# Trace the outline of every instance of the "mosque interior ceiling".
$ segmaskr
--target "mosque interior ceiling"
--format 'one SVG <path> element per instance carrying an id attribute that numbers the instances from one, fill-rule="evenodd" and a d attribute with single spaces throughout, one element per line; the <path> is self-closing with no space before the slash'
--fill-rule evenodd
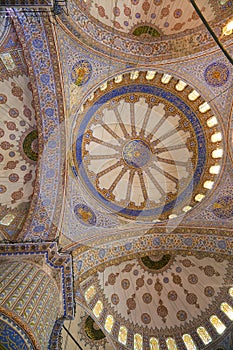
<path id="1" fill-rule="evenodd" d="M 0 20 L 0 240 L 14 242 L 57 242 L 60 253 L 72 253 L 73 265 L 73 283 L 76 311 L 74 320 L 65 321 L 62 333 L 62 349 L 76 349 L 75 340 L 83 349 L 184 350 L 228 350 L 233 349 L 233 277 L 232 273 L 233 237 L 232 105 L 233 67 L 216 44 L 189 1 L 179 0 L 104 0 L 70 0 L 57 17 L 31 19 L 20 13 L 9 11 L 11 18 Z M 197 5 L 229 54 L 233 55 L 233 34 L 223 36 L 222 29 L 233 16 L 233 0 L 196 0 Z"/>

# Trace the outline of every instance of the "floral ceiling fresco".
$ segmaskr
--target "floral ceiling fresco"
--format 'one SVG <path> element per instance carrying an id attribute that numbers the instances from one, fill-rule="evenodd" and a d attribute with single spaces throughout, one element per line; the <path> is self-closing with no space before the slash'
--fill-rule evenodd
<path id="1" fill-rule="evenodd" d="M 102 204 L 118 214 L 129 218 L 144 219 L 148 221 L 175 217 L 179 213 L 188 211 L 205 197 L 205 193 L 213 187 L 215 177 L 220 171 L 223 154 L 221 129 L 218 119 L 214 114 L 209 105 L 201 98 L 199 93 L 181 80 L 177 80 L 166 74 L 159 74 L 155 71 L 140 72 L 137 71 L 117 76 L 113 80 L 102 85 L 96 93 L 92 94 L 78 117 L 78 122 L 74 132 L 76 140 L 74 154 L 76 167 L 75 172 L 94 197 Z M 206 159 L 205 154 L 212 154 Z"/>
<path id="2" fill-rule="evenodd" d="M 202 22 L 189 1 L 185 3 L 181 0 L 150 1 L 146 0 L 129 0 L 125 1 L 121 0 L 115 2 L 83 0 L 71 0 L 68 4 L 68 14 L 62 13 L 60 18 L 67 31 L 68 31 L 80 41 L 85 43 L 96 51 L 108 53 L 111 56 L 123 59 L 127 57 L 132 62 L 137 62 L 139 56 L 141 62 L 152 62 L 160 60 L 182 57 L 205 50 L 214 46 L 210 34 L 205 29 L 203 32 Z M 218 30 L 219 23 L 223 22 L 224 24 L 231 14 L 232 1 L 227 1 L 221 5 L 221 1 L 209 0 L 204 2 L 200 0 L 196 2 L 208 22 Z"/>
<path id="3" fill-rule="evenodd" d="M 207 346 L 220 336 L 231 323 L 233 316 L 233 293 L 231 277 L 232 262 L 219 255 L 212 257 L 207 254 L 198 253 L 194 254 L 180 254 L 152 252 L 148 255 L 138 255 L 133 259 L 125 261 L 119 259 L 104 268 L 100 266 L 94 275 L 81 282 L 81 290 L 88 306 L 95 318 L 111 338 L 123 345 L 128 349 L 196 349 L 213 348 Z"/>
<path id="4" fill-rule="evenodd" d="M 1 121 L 0 132 L 0 167 L 1 171 L 0 192 L 0 204 L 1 208 L 0 225 L 2 238 L 10 239 L 14 240 L 22 228 L 28 212 L 33 192 L 37 160 L 38 158 L 38 137 L 35 116 L 34 103 L 32 95 L 32 88 L 28 74 L 27 67 L 24 59 L 22 47 L 14 29 L 10 22 L 6 20 L 1 26 L 0 67 L 1 71 L 0 88 Z"/>
<path id="5" fill-rule="evenodd" d="M 232 67 L 219 51 L 188 1 L 185 5 L 180 0 L 152 1 L 143 0 L 117 1 L 113 4 L 108 1 L 71 0 L 68 4 L 68 15 L 62 10 L 55 24 L 45 19 L 29 23 L 23 12 L 13 18 L 14 26 L 2 20 L 0 58 L 1 78 L 0 105 L 1 109 L 0 152 L 1 179 L 0 184 L 1 215 L 0 219 L 1 239 L 30 241 L 35 248 L 38 241 L 58 241 L 59 252 L 72 254 L 73 270 L 67 281 L 69 308 L 73 303 L 72 281 L 77 309 L 75 320 L 67 324 L 73 338 L 87 348 L 102 349 L 165 350 L 232 349 L 233 298 L 232 263 L 233 242 L 232 233 L 233 212 L 232 207 L 232 154 L 230 133 L 232 110 Z M 220 36 L 220 29 L 232 15 L 232 1 L 197 1 L 203 13 Z M 221 38 L 229 52 L 233 52 L 232 36 Z M 61 323 L 55 325 L 52 341 L 56 343 Z M 69 334 L 61 346 L 71 348 L 71 336 Z"/>

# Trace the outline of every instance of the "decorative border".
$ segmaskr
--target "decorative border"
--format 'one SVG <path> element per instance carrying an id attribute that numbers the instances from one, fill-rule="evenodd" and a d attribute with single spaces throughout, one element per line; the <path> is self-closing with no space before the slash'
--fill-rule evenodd
<path id="1" fill-rule="evenodd" d="M 13 322 L 14 328 L 17 324 L 19 331 L 25 340 L 25 336 L 28 336 L 29 340 L 30 338 L 31 344 L 34 350 L 40 349 L 40 345 L 34 334 L 29 326 L 24 322 L 23 322 L 21 318 L 19 317 L 14 313 L 5 309 L 1 306 L 0 307 L 0 320 L 1 318 L 1 313 L 3 316 L 3 320 L 5 317 L 10 324 L 12 324 Z"/>
<path id="2" fill-rule="evenodd" d="M 17 33 L 22 45 L 24 54 L 29 68 L 29 74 L 31 79 L 34 97 L 39 140 L 39 158 L 38 162 L 36 182 L 34 190 L 34 195 L 28 217 L 23 229 L 19 237 L 26 239 L 32 239 L 39 235 L 44 240 L 52 239 L 56 237 L 62 208 L 62 197 L 64 190 L 64 182 L 62 182 L 65 164 L 65 133 L 64 116 L 63 95 L 60 77 L 60 67 L 58 61 L 52 26 L 48 18 L 44 18 L 39 21 L 35 20 L 31 24 L 22 12 L 13 11 L 12 8 L 10 11 Z M 54 174 L 47 177 L 46 173 L 49 168 L 55 169 Z M 41 35 L 38 39 L 38 31 Z"/>
<path id="3" fill-rule="evenodd" d="M 155 215 L 160 213 L 162 208 L 161 218 L 165 220 L 172 211 L 174 204 L 181 210 L 178 214 L 183 213 L 181 209 L 181 205 L 188 205 L 192 207 L 198 205 L 194 198 L 196 194 L 200 193 L 205 194 L 209 191 L 202 186 L 206 180 L 214 180 L 221 176 L 211 174 L 208 170 L 202 171 L 213 165 L 219 164 L 223 164 L 225 160 L 225 153 L 222 159 L 215 159 L 208 156 L 211 152 L 220 146 L 225 146 L 223 141 L 217 142 L 210 142 L 211 135 L 217 131 L 222 131 L 222 126 L 219 117 L 217 126 L 210 128 L 206 124 L 206 120 L 212 116 L 214 112 L 211 108 L 203 113 L 198 108 L 205 102 L 204 98 L 200 95 L 193 101 L 187 98 L 194 88 L 187 84 L 181 91 L 176 91 L 175 86 L 180 79 L 172 76 L 168 84 L 163 84 L 161 80 L 164 73 L 156 70 L 152 79 L 147 79 L 147 71 L 141 70 L 137 71 L 123 71 L 119 74 L 98 86 L 85 98 L 85 102 L 81 106 L 76 116 L 73 129 L 73 163 L 72 170 L 75 177 L 82 180 L 87 188 L 102 205 L 107 207 L 121 215 L 131 218 L 135 216 L 145 217 L 148 215 Z M 121 96 L 127 93 L 140 92 L 144 92 L 145 88 L 148 94 L 153 94 L 172 103 L 188 118 L 194 129 L 198 145 L 198 150 L 194 150 L 198 153 L 198 165 L 195 165 L 193 179 L 188 184 L 178 197 L 172 199 L 162 207 L 153 209 L 148 209 L 143 211 L 126 208 L 120 206 L 107 200 L 103 195 L 96 190 L 89 178 L 85 168 L 82 163 L 83 154 L 85 153 L 84 145 L 88 136 L 87 144 L 91 138 L 90 134 L 85 134 L 88 123 L 96 111 L 101 111 L 101 105 L 116 96 Z M 191 199 L 189 203 L 185 203 L 186 198 L 192 193 Z M 130 76 L 133 74 L 137 74 L 135 79 Z M 195 193 L 193 193 L 193 187 L 195 188 Z M 117 81 L 120 76 L 121 80 Z"/>
<path id="4" fill-rule="evenodd" d="M 91 193 L 105 205 L 112 210 L 130 217 L 135 216 L 137 217 L 139 212 L 142 217 L 153 216 L 161 212 L 161 210 L 166 212 L 172 209 L 174 205 L 178 205 L 185 200 L 186 196 L 189 195 L 194 185 L 195 188 L 203 175 L 199 170 L 205 168 L 206 154 L 207 152 L 205 139 L 203 129 L 196 115 L 184 101 L 170 92 L 153 85 L 145 85 L 137 83 L 135 85 L 132 81 L 132 85 L 121 86 L 111 90 L 94 102 L 83 117 L 81 124 L 78 130 L 76 141 L 76 152 L 77 168 L 81 176 L 84 180 L 85 185 L 90 189 Z M 100 106 L 116 96 L 124 96 L 129 93 L 135 93 L 140 93 L 153 94 L 155 98 L 158 97 L 167 100 L 172 103 L 178 108 L 180 112 L 184 113 L 191 123 L 194 130 L 197 141 L 198 151 L 198 158 L 193 178 L 179 196 L 167 203 L 162 207 L 154 209 L 137 210 L 123 208 L 105 199 L 93 186 L 87 175 L 84 167 L 82 163 L 83 144 L 87 125 L 91 118 L 100 107 Z M 201 143 L 202 148 L 199 147 Z"/>
<path id="5" fill-rule="evenodd" d="M 116 237 L 114 245 L 110 243 L 102 243 L 93 242 L 89 247 L 85 247 L 85 251 L 81 249 L 73 247 L 73 258 L 75 282 L 86 279 L 88 275 L 94 274 L 92 272 L 98 270 L 99 265 L 105 265 L 116 259 L 129 259 L 129 256 L 134 256 L 143 253 L 149 254 L 153 251 L 160 251 L 173 253 L 179 251 L 191 251 L 211 253 L 212 254 L 219 253 L 225 256 L 233 256 L 233 239 L 231 231 L 227 232 L 224 230 L 224 235 L 218 230 L 210 229 L 184 228 L 180 227 L 169 233 L 169 228 L 163 227 L 158 227 L 154 226 L 146 234 L 136 237 L 128 237 L 126 232 L 122 236 L 127 238 Z"/>
<path id="6" fill-rule="evenodd" d="M 49 341 L 48 350 L 58 350 L 62 349 L 61 343 L 61 333 L 64 322 L 64 318 L 60 318 L 55 322 Z"/>

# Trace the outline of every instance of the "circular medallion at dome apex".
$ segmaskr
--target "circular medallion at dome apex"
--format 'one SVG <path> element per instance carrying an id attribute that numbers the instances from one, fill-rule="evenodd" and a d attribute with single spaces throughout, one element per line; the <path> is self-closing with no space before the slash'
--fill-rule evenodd
<path id="1" fill-rule="evenodd" d="M 172 213 L 178 214 L 189 210 L 204 197 L 207 189 L 213 186 L 213 181 L 217 173 L 213 174 L 213 168 L 216 164 L 220 167 L 221 160 L 205 156 L 213 153 L 215 149 L 221 146 L 221 142 L 216 142 L 213 136 L 219 129 L 218 122 L 213 128 L 208 127 L 206 123 L 213 115 L 210 107 L 206 108 L 203 100 L 200 96 L 198 101 L 192 101 L 191 88 L 187 87 L 185 91 L 179 91 L 175 87 L 179 82 L 173 78 L 164 84 L 166 75 L 157 73 L 153 79 L 148 79 L 145 72 L 131 73 L 121 76 L 121 82 L 118 82 L 119 76 L 110 81 L 105 83 L 91 95 L 80 111 L 73 133 L 74 141 L 74 161 L 76 165 L 78 175 L 84 186 L 101 205 L 112 211 L 125 217 L 134 219 L 151 220 L 157 217 L 166 218 Z"/>
<path id="2" fill-rule="evenodd" d="M 169 254 L 160 254 L 156 253 L 158 254 L 149 255 L 139 258 L 138 262 L 142 267 L 144 269 L 153 273 L 156 273 L 164 271 L 168 269 L 172 265 L 174 261 L 173 257 Z"/>
<path id="3" fill-rule="evenodd" d="M 21 136 L 19 144 L 22 157 L 28 162 L 34 164 L 38 159 L 38 134 L 37 129 L 32 129 L 34 130 L 29 129 Z"/>
<path id="4" fill-rule="evenodd" d="M 150 159 L 150 154 L 151 152 L 149 147 L 145 142 L 141 140 L 135 139 L 136 140 L 132 140 L 125 144 L 122 154 L 123 158 L 127 165 L 131 166 L 135 168 L 140 168 L 147 164 Z"/>

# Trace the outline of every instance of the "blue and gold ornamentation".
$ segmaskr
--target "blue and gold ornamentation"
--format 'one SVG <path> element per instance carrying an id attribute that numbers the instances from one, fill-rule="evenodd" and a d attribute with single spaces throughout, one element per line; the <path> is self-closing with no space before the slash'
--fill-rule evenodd
<path id="1" fill-rule="evenodd" d="M 74 208 L 74 212 L 79 221 L 83 222 L 81 223 L 87 226 L 95 226 L 96 222 L 96 216 L 92 209 L 87 206 L 88 205 L 82 204 L 77 204 Z"/>
<path id="2" fill-rule="evenodd" d="M 203 192 L 203 182 L 214 179 L 206 170 L 216 163 L 213 159 L 205 156 L 217 146 L 211 143 L 212 130 L 208 130 L 208 135 L 206 135 L 206 111 L 202 111 L 186 97 L 187 92 L 178 95 L 176 90 L 173 94 L 174 83 L 168 84 L 169 88 L 162 83 L 163 75 L 157 73 L 153 81 L 147 79 L 152 72 L 133 72 L 115 78 L 101 85 L 84 104 L 80 110 L 74 132 L 73 150 L 75 170 L 74 174 L 80 180 L 91 195 L 102 205 L 113 212 L 128 218 L 146 221 L 168 218 L 172 214 L 183 213 L 191 209 L 196 202 L 196 195 Z M 92 219 L 91 213 L 79 208 L 78 218 L 89 224 Z M 120 77 L 123 81 L 119 83 Z"/>
<path id="3" fill-rule="evenodd" d="M 233 197 L 229 195 L 221 197 L 214 203 L 212 208 L 214 215 L 221 219 L 228 219 L 232 217 L 233 215 Z"/>
<path id="4" fill-rule="evenodd" d="M 92 67 L 90 63 L 86 60 L 79 60 L 73 67 L 71 73 L 71 79 L 74 84 L 78 86 L 81 86 L 87 83 L 89 80 L 91 76 L 92 72 Z"/>
<path id="5" fill-rule="evenodd" d="M 124 146 L 122 155 L 124 160 L 127 164 L 128 165 L 136 168 L 140 168 L 147 164 L 150 159 L 150 148 L 144 141 L 137 139 L 129 141 L 125 146 Z"/>
<path id="6" fill-rule="evenodd" d="M 0 320 L 0 350 L 27 350 L 30 343 L 32 349 L 33 348 L 34 348 L 27 336 L 24 334 L 25 339 L 24 340 L 22 335 L 23 331 L 15 328 L 2 320 Z"/>
<path id="7" fill-rule="evenodd" d="M 205 69 L 204 76 L 206 81 L 208 85 L 215 87 L 219 87 L 223 85 L 228 81 L 229 75 L 229 70 L 226 65 L 220 62 L 215 62 L 211 64 Z"/>

